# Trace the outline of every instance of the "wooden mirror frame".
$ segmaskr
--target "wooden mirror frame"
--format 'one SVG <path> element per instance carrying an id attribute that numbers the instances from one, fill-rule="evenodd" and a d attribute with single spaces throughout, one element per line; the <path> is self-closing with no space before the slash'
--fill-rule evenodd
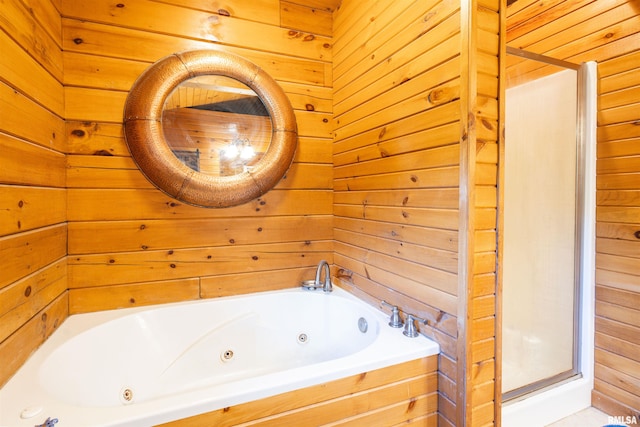
<path id="1" fill-rule="evenodd" d="M 276 81 L 255 64 L 238 56 L 224 52 L 209 50 L 196 50 L 172 54 L 156 62 L 141 74 L 132 87 L 127 98 L 124 111 L 124 130 L 125 140 L 134 161 L 150 182 L 171 197 L 189 204 L 205 207 L 229 207 L 245 203 L 262 195 L 274 187 L 286 173 L 292 163 L 297 144 L 297 128 L 295 116 L 290 101 Z M 268 149 L 252 170 L 229 176 L 216 176 L 200 173 L 183 164 L 174 154 L 166 141 L 162 126 L 162 118 L 165 101 L 180 83 L 201 75 L 219 75 L 234 78 L 254 90 L 263 103 L 272 120 L 272 137 Z"/>

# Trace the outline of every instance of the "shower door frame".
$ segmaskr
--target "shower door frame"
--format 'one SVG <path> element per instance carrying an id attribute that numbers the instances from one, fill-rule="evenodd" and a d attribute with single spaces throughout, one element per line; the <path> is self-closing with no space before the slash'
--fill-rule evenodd
<path id="1" fill-rule="evenodd" d="M 586 117 L 585 104 L 585 66 L 569 62 L 511 47 L 506 46 L 506 54 L 513 55 L 562 68 L 576 71 L 576 103 L 576 163 L 574 255 L 573 332 L 572 367 L 573 368 L 550 377 L 535 381 L 504 393 L 500 384 L 502 402 L 507 402 L 525 399 L 531 395 L 574 379 L 581 378 L 583 369 L 581 353 L 582 345 L 582 318 L 583 312 L 582 301 L 585 260 L 584 252 L 586 235 L 584 231 L 586 202 L 585 201 L 585 177 L 586 147 L 584 130 Z M 500 322 L 505 321 L 500 314 Z M 504 232 L 503 226 L 500 231 Z M 505 210 L 501 209 L 502 214 Z"/>

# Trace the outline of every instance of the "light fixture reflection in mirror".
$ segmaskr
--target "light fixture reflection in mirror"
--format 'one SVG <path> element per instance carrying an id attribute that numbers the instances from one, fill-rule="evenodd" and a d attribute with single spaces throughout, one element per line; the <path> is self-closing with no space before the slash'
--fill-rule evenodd
<path id="1" fill-rule="evenodd" d="M 267 150 L 270 142 L 272 129 L 271 118 L 263 103 L 254 91 L 244 84 L 234 79 L 224 76 L 200 76 L 185 81 L 175 88 L 165 102 L 162 119 L 163 130 L 168 144 L 173 152 L 184 164 L 198 172 L 216 176 L 229 176 L 250 171 Z"/>
<path id="2" fill-rule="evenodd" d="M 131 88 L 125 104 L 124 119 L 124 134 L 131 156 L 142 172 L 157 188 L 178 200 L 197 206 L 222 208 L 234 206 L 254 200 L 273 188 L 285 175 L 292 163 L 297 145 L 297 128 L 295 115 L 289 99 L 277 82 L 256 65 L 236 55 L 216 50 L 196 50 L 172 54 L 156 62 L 139 77 Z M 252 111 L 215 111 L 211 105 L 251 105 Z M 202 99 L 189 98 L 197 92 L 204 94 Z"/>

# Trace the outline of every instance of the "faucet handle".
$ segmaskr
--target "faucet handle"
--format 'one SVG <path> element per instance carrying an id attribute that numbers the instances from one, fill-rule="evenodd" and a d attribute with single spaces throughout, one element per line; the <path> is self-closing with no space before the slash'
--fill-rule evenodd
<path id="1" fill-rule="evenodd" d="M 381 305 L 391 308 L 391 312 L 390 319 L 388 325 L 394 328 L 399 328 L 403 326 L 403 323 L 401 319 L 399 314 L 399 310 L 398 306 L 393 305 L 385 301 L 381 301 Z"/>
<path id="2" fill-rule="evenodd" d="M 412 314 L 406 314 L 406 320 L 404 326 L 403 334 L 408 337 L 416 337 L 419 335 L 417 329 L 415 325 L 415 321 L 418 321 L 426 325 L 428 321 L 424 319 Z"/>

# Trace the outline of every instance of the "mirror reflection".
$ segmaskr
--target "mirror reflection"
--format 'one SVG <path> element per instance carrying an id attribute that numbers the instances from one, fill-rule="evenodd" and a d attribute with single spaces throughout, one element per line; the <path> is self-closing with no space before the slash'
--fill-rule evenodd
<path id="1" fill-rule="evenodd" d="M 186 80 L 177 86 L 166 99 L 162 115 L 162 128 L 168 145 L 179 160 L 193 170 L 209 175 L 218 176 L 229 176 L 250 171 L 267 150 L 271 141 L 272 129 L 272 122 L 267 110 L 258 95 L 250 88 L 238 80 L 229 77 L 217 75 L 203 75 Z"/>

